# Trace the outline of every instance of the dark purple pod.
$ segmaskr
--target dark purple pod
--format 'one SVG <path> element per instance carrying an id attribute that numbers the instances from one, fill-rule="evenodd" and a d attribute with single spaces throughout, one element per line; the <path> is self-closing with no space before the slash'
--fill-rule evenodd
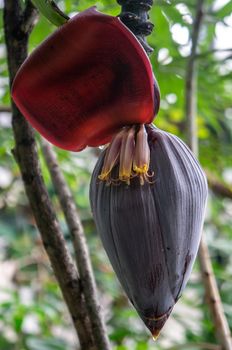
<path id="1" fill-rule="evenodd" d="M 97 163 L 92 176 L 90 191 L 91 206 L 96 225 L 106 251 L 113 267 L 128 297 L 147 327 L 156 339 L 181 294 L 189 278 L 199 245 L 205 209 L 207 194 L 207 184 L 205 176 L 198 162 L 185 144 L 175 136 L 150 126 L 147 130 L 150 153 L 149 179 L 142 184 L 138 177 L 132 177 L 129 185 L 124 182 L 116 185 L 112 180 L 110 184 L 99 179 L 103 166 L 106 150 L 102 154 Z M 112 177 L 118 178 L 119 166 L 117 162 L 112 171 Z"/>

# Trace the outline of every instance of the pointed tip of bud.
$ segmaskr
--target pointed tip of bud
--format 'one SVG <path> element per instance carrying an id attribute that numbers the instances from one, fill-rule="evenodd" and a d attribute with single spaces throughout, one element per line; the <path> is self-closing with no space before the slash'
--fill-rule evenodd
<path id="1" fill-rule="evenodd" d="M 147 328 L 148 328 L 152 335 L 153 340 L 156 341 L 158 338 L 162 329 L 169 317 L 172 311 L 173 307 L 171 307 L 166 313 L 160 316 L 151 318 L 143 316 L 141 317 Z"/>
<path id="2" fill-rule="evenodd" d="M 154 341 L 158 341 L 157 340 L 160 334 L 160 330 L 155 329 L 152 333 L 152 337 Z"/>

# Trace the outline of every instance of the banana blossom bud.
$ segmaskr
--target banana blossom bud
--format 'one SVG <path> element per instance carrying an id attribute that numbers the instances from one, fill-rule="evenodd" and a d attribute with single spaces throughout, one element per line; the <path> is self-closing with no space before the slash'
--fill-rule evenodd
<path id="1" fill-rule="evenodd" d="M 204 216 L 207 194 L 207 184 L 205 176 L 197 160 L 185 144 L 177 137 L 151 126 L 134 126 L 123 130 L 114 138 L 112 143 L 101 155 L 93 172 L 90 189 L 90 198 L 92 210 L 96 225 L 106 251 L 113 267 L 128 297 L 154 338 L 158 337 L 159 333 L 169 316 L 175 304 L 181 295 L 189 278 L 199 245 Z"/>

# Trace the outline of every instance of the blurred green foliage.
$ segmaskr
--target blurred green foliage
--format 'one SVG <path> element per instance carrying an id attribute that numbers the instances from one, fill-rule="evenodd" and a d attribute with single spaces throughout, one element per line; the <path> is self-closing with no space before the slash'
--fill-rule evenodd
<path id="1" fill-rule="evenodd" d="M 1 15 L 0 23 L 0 178 L 0 350 L 52 350 L 77 349 L 77 344 L 66 307 L 63 302 L 49 263 L 43 249 L 23 188 L 18 168 L 10 151 L 14 147 L 10 113 L 2 111 L 10 105 L 6 56 Z M 200 159 L 203 167 L 222 181 L 232 184 L 232 104 L 231 100 L 232 82 L 232 45 L 229 40 L 232 36 L 232 2 L 224 0 L 207 0 L 204 24 L 201 33 L 197 60 L 199 73 L 198 80 L 198 132 L 200 147 Z M 115 350 L 147 350 L 154 349 L 154 344 L 132 307 L 128 302 L 112 270 L 95 230 L 89 207 L 88 196 L 89 179 L 96 160 L 96 154 L 91 148 L 79 154 L 57 150 L 60 164 L 75 197 L 85 229 L 94 269 L 110 337 Z M 180 1 L 156 0 L 150 15 L 151 20 L 155 25 L 154 33 L 148 39 L 150 44 L 154 49 L 151 59 L 162 93 L 161 110 L 154 124 L 185 139 L 185 76 L 187 61 L 191 46 L 190 37 L 195 11 L 195 0 Z M 178 303 L 159 340 L 156 345 L 156 349 L 178 349 L 178 345 L 203 342 L 216 343 L 215 332 L 204 298 L 204 292 L 197 264 L 183 296 Z M 232 243 L 232 202 L 227 199 L 218 198 L 210 193 L 205 226 L 205 232 L 226 314 L 232 328 Z M 120 9 L 115 0 L 96 1 L 92 0 L 67 0 L 57 2 L 62 10 L 70 15 L 94 5 L 101 11 L 114 15 L 119 13 Z M 31 35 L 29 50 L 31 51 L 56 28 L 44 18 L 40 18 Z M 51 183 L 46 165 L 40 151 L 43 174 L 63 228 L 68 243 L 69 234 Z M 1 14 L 3 4 L 0 0 Z"/>

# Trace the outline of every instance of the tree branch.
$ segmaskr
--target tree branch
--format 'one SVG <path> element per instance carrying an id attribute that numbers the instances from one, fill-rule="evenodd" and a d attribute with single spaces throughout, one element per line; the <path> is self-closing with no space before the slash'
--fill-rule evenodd
<path id="1" fill-rule="evenodd" d="M 26 0 L 26 5 L 23 13 L 22 28 L 23 29 L 25 33 L 31 33 L 32 30 L 38 18 L 38 11 L 34 6 L 30 0 Z"/>
<path id="2" fill-rule="evenodd" d="M 197 73 L 196 66 L 196 58 L 198 39 L 203 17 L 203 5 L 204 1 L 198 0 L 197 2 L 196 15 L 195 20 L 193 26 L 192 38 L 192 43 L 191 52 L 188 60 L 186 72 L 186 109 L 187 129 L 187 133 L 188 137 L 189 145 L 195 155 L 198 155 L 198 147 L 197 130 L 196 117 L 195 119 L 196 113 L 196 93 L 197 89 L 196 84 L 196 77 Z"/>
<path id="3" fill-rule="evenodd" d="M 212 316 L 218 340 L 222 346 L 222 350 L 232 350 L 232 345 L 230 331 L 223 309 L 222 304 L 217 286 L 215 275 L 214 276 L 212 265 L 209 254 L 208 248 L 203 238 L 202 237 L 199 250 L 199 258 L 202 277 L 205 289 L 206 297 Z M 186 114 L 188 126 L 188 142 L 190 147 L 197 157 L 198 153 L 198 145 L 196 121 L 196 100 L 197 96 L 196 79 L 197 75 L 196 56 L 197 48 L 199 39 L 199 35 L 203 18 L 203 12 L 204 0 L 197 0 L 196 14 L 193 26 L 192 39 L 192 46 L 186 70 Z"/>
<path id="4" fill-rule="evenodd" d="M 0 113 L 11 113 L 12 111 L 11 106 L 1 106 L 0 104 Z"/>
<path id="5" fill-rule="evenodd" d="M 66 244 L 51 203 L 42 177 L 34 136 L 32 129 L 25 120 L 13 102 L 12 101 L 13 124 L 13 128 L 15 140 L 15 148 L 13 152 L 20 168 L 26 192 L 38 227 L 39 228 L 43 243 L 52 265 L 56 277 L 67 305 L 80 341 L 82 350 L 100 350 L 94 343 L 94 339 L 84 297 L 81 291 L 81 285 L 77 270 L 67 249 Z M 7 49 L 10 84 L 10 86 L 19 67 L 25 59 L 27 55 L 27 48 L 29 33 L 25 31 L 24 13 L 20 5 L 20 0 L 4 0 L 4 23 L 5 37 Z"/>
<path id="6" fill-rule="evenodd" d="M 207 171 L 206 172 L 208 183 L 209 186 L 215 195 L 225 198 L 232 199 L 232 186 L 229 185 L 219 181 L 218 179 Z"/>
<path id="7" fill-rule="evenodd" d="M 199 258 L 202 276 L 203 282 L 205 287 L 206 297 L 206 301 L 208 304 L 212 315 L 213 321 L 218 339 L 218 340 L 222 346 L 222 350 L 232 350 L 232 344 L 230 330 L 224 312 L 220 296 L 212 266 L 211 260 L 209 254 L 208 248 L 204 240 L 202 240 L 200 245 L 199 254 Z"/>
<path id="8" fill-rule="evenodd" d="M 43 139 L 42 144 L 43 153 L 52 179 L 53 184 L 57 194 L 69 228 L 74 248 L 76 261 L 80 275 L 81 283 L 83 291 L 86 301 L 89 314 L 96 343 L 101 350 L 109 350 L 110 348 L 109 342 L 106 333 L 105 327 L 102 319 L 100 306 L 97 299 L 97 292 L 90 261 L 90 258 L 86 242 L 83 227 L 77 211 L 74 199 L 62 173 L 58 165 L 56 154 L 49 143 Z"/>
<path id="9" fill-rule="evenodd" d="M 211 55 L 215 53 L 228 53 L 226 52 L 230 53 L 232 52 L 232 48 L 228 48 L 222 49 L 212 48 L 211 50 L 199 53 L 196 56 L 196 58 L 199 59 L 205 58 L 206 56 Z"/>

